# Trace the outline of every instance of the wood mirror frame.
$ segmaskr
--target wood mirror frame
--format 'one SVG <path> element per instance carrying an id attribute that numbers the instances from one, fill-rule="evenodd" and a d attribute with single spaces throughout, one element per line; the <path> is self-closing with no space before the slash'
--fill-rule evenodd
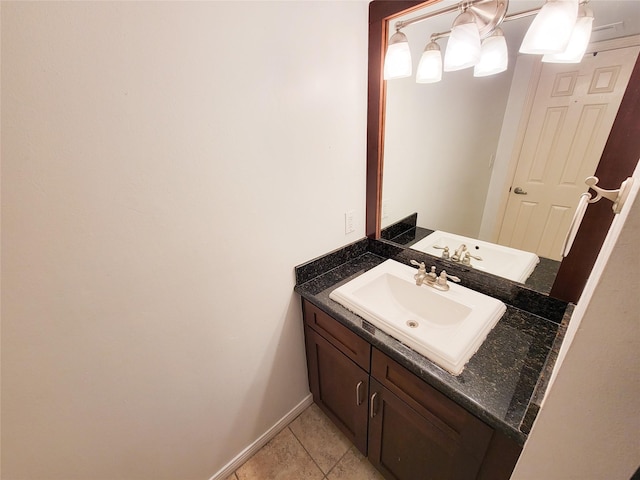
<path id="1" fill-rule="evenodd" d="M 373 0 L 369 6 L 368 89 L 366 209 L 366 236 L 379 240 L 381 227 L 382 172 L 383 163 L 386 85 L 382 77 L 382 66 L 387 43 L 389 23 L 394 18 L 435 3 L 440 0 L 419 1 L 389 0 Z M 628 177 L 632 175 L 640 155 L 640 120 L 637 113 L 640 109 L 640 55 L 637 60 L 601 158 L 595 173 L 602 188 L 615 189 Z M 614 217 L 611 202 L 605 200 L 591 205 L 585 215 L 569 255 L 563 260 L 549 295 L 560 300 L 575 303 L 580 297 Z"/>

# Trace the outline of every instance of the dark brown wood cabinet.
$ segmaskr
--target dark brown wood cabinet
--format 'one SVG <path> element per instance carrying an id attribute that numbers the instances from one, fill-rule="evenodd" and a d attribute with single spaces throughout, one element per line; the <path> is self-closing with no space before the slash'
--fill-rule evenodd
<path id="1" fill-rule="evenodd" d="M 401 366 L 381 352 L 373 349 L 369 434 L 369 460 L 388 478 L 407 479 L 414 478 L 455 479 L 476 479 L 493 434 L 493 429 Z"/>
<path id="2" fill-rule="evenodd" d="M 315 402 L 340 429 L 387 479 L 400 480 L 465 480 L 469 479 L 504 480 L 509 478 L 521 451 L 517 444 L 476 417 L 422 380 L 314 305 L 303 300 L 309 384 Z"/>
<path id="3" fill-rule="evenodd" d="M 367 451 L 367 406 L 369 382 L 369 374 L 357 365 L 321 336 L 309 327 L 305 327 L 305 331 L 310 388 L 315 402 L 350 440 L 354 443 L 361 452 L 366 455 Z"/>

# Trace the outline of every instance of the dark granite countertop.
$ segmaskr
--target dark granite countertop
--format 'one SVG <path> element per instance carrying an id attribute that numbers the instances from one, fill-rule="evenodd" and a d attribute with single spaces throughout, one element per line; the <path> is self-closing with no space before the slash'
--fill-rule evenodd
<path id="1" fill-rule="evenodd" d="M 554 313 L 552 321 L 508 303 L 506 312 L 459 376 L 454 376 L 329 298 L 330 291 L 393 256 L 380 254 L 378 242 L 366 239 L 296 268 L 297 283 L 294 290 L 307 300 L 331 315 L 348 328 L 494 428 L 503 432 L 522 446 L 539 409 L 548 377 L 561 342 L 559 333 L 563 335 L 571 311 L 566 304 L 550 302 Z M 538 309 L 544 312 L 549 306 Z"/>

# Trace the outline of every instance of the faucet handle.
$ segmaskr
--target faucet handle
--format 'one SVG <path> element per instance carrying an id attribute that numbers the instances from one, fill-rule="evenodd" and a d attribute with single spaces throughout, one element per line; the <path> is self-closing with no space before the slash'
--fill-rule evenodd
<path id="1" fill-rule="evenodd" d="M 445 283 L 447 279 L 455 282 L 458 283 L 461 281 L 459 277 L 447 274 L 445 270 L 442 270 L 442 271 L 439 277 L 443 279 Z"/>
<path id="2" fill-rule="evenodd" d="M 449 251 L 449 247 L 447 246 L 442 247 L 437 245 L 433 245 L 432 248 L 437 249 L 443 249 L 442 258 L 447 259 L 449 259 L 450 255 Z"/>
<path id="3" fill-rule="evenodd" d="M 467 266 L 471 266 L 470 258 L 471 259 L 472 258 L 479 261 L 482 261 L 482 258 L 478 256 L 471 255 L 470 251 L 466 251 L 461 263 Z"/>
<path id="4" fill-rule="evenodd" d="M 411 264 L 419 267 L 419 273 L 426 273 L 426 269 L 425 264 L 424 262 L 419 262 L 415 260 L 411 259 L 410 262 Z"/>
<path id="5" fill-rule="evenodd" d="M 445 270 L 442 270 L 433 287 L 439 290 L 443 291 L 447 291 L 451 288 L 447 282 L 449 280 L 456 282 L 460 282 L 459 278 L 455 276 L 448 275 Z"/>
<path id="6" fill-rule="evenodd" d="M 418 286 L 422 285 L 425 280 L 427 277 L 425 264 L 422 262 L 418 262 L 414 260 L 410 260 L 410 263 L 419 267 L 418 271 L 414 276 L 415 281 L 416 279 L 416 285 Z"/>

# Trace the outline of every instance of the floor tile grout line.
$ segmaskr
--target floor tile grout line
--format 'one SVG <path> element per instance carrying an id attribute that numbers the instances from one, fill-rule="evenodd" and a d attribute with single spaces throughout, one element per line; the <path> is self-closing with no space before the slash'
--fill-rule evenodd
<path id="1" fill-rule="evenodd" d="M 311 459 L 316 466 L 323 475 L 323 480 L 327 477 L 325 476 L 329 473 L 324 471 L 317 462 L 313 456 L 307 449 L 302 442 L 296 435 L 290 427 L 290 423 L 286 428 L 288 428 L 296 440 Z M 333 467 L 333 466 L 329 469 L 330 472 Z"/>
<path id="2" fill-rule="evenodd" d="M 322 480 L 328 479 L 329 475 L 335 468 L 354 447 L 354 446 L 350 444 L 345 451 L 338 460 L 333 463 L 326 473 L 324 471 L 318 464 L 313 456 L 307 449 L 304 445 L 302 441 L 297 437 L 295 433 L 290 427 L 293 423 L 293 420 L 287 427 L 291 432 L 296 439 L 318 467 L 325 476 Z M 315 404 L 312 404 L 299 415 L 300 416 Z M 320 411 L 321 415 L 325 416 L 324 412 Z"/>
<path id="3" fill-rule="evenodd" d="M 335 463 L 329 470 L 326 474 L 328 479 L 328 476 L 335 468 L 344 458 L 351 450 L 352 448 L 353 447 L 349 446 L 343 455 Z"/>

